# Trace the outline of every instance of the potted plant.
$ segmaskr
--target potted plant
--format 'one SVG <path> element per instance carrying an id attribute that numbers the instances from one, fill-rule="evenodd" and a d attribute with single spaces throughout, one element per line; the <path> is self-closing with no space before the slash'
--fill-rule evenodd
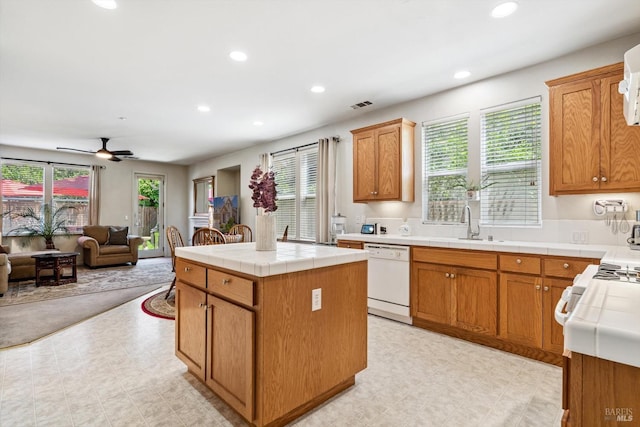
<path id="1" fill-rule="evenodd" d="M 468 179 L 463 176 L 459 176 L 456 183 L 452 188 L 461 188 L 465 189 L 468 200 L 479 200 L 480 196 L 480 191 L 496 183 L 495 182 L 489 183 L 486 182 L 489 177 L 485 176 L 480 183 L 476 183 L 473 179 Z"/>
<path id="2" fill-rule="evenodd" d="M 74 207 L 64 205 L 54 209 L 49 203 L 44 203 L 40 212 L 30 207 L 21 212 L 11 214 L 15 217 L 27 219 L 27 224 L 15 228 L 10 231 L 22 237 L 21 246 L 27 246 L 34 239 L 40 237 L 44 238 L 46 245 L 46 249 L 56 249 L 53 240 L 54 235 L 70 236 L 71 232 L 67 225 L 67 218 L 63 214 L 68 211 L 76 209 Z"/>

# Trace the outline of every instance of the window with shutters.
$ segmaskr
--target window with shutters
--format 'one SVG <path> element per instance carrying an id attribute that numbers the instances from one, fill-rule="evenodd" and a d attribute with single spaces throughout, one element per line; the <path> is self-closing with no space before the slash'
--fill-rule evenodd
<path id="1" fill-rule="evenodd" d="M 277 187 L 277 203 L 278 209 L 275 211 L 278 237 L 282 235 L 288 225 L 288 240 L 315 241 L 316 233 L 316 189 L 318 150 L 317 144 L 272 155 L 272 166 L 275 176 Z"/>
<path id="2" fill-rule="evenodd" d="M 423 222 L 436 223 L 451 223 L 458 222 L 465 203 L 466 193 L 464 187 L 461 183 L 465 183 L 467 178 L 468 158 L 468 122 L 469 116 L 467 114 L 429 122 L 423 122 L 422 127 L 423 151 L 423 170 L 422 201 Z"/>
<path id="3" fill-rule="evenodd" d="M 541 225 L 541 98 L 537 97 L 495 108 L 483 110 L 481 114 L 481 173 L 483 177 L 483 187 L 480 204 L 481 210 L 480 223 L 486 225 L 537 226 Z"/>

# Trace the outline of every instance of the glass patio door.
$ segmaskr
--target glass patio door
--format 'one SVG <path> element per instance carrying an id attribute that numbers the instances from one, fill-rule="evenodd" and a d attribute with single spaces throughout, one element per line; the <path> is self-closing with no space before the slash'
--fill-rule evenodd
<path id="1" fill-rule="evenodd" d="M 164 244 L 165 244 L 163 215 L 164 207 L 164 176 L 156 175 L 141 174 L 135 173 L 135 188 L 137 189 L 133 205 L 134 209 L 133 216 L 133 229 L 130 234 L 137 234 L 143 238 L 143 242 L 139 247 L 139 258 L 161 257 L 164 256 Z"/>

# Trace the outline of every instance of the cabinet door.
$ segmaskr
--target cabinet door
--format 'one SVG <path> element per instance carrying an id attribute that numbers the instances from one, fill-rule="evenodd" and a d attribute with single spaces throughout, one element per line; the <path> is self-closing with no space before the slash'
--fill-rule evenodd
<path id="1" fill-rule="evenodd" d="M 627 125 L 623 115 L 623 95 L 618 93 L 618 83 L 623 77 L 622 71 L 614 76 L 601 79 L 602 93 L 602 105 L 601 176 L 607 179 L 601 183 L 601 189 L 609 191 L 638 191 L 640 187 L 640 127 Z"/>
<path id="2" fill-rule="evenodd" d="M 209 310 L 206 347 L 207 351 L 206 361 L 207 365 L 205 383 L 225 401 L 248 420 L 253 420 L 254 406 L 254 312 L 218 298 L 208 295 L 207 300 Z"/>
<path id="3" fill-rule="evenodd" d="M 401 190 L 400 186 L 401 182 L 401 143 L 400 124 L 381 127 L 375 133 L 375 138 L 377 145 L 377 193 L 374 198 L 377 200 L 399 200 L 401 197 Z"/>
<path id="4" fill-rule="evenodd" d="M 600 175 L 600 84 L 598 80 L 588 80 L 551 87 L 550 92 L 551 107 L 550 116 L 550 193 L 595 190 L 599 189 Z"/>
<path id="5" fill-rule="evenodd" d="M 556 304 L 560 299 L 565 288 L 572 284 L 572 280 L 562 279 L 555 279 L 545 278 L 543 284 L 543 349 L 559 354 L 562 354 L 564 347 L 563 327 L 555 321 L 554 313 Z"/>
<path id="6" fill-rule="evenodd" d="M 451 267 L 422 263 L 413 263 L 413 274 L 411 280 L 411 312 L 412 316 L 422 319 L 447 324 L 451 324 L 451 292 L 452 280 L 450 276 L 452 271 Z"/>
<path id="7" fill-rule="evenodd" d="M 499 336 L 516 343 L 538 348 L 542 346 L 542 312 L 541 279 L 538 277 L 513 274 L 501 274 L 500 279 L 500 331 Z"/>
<path id="8" fill-rule="evenodd" d="M 354 202 L 375 200 L 376 184 L 376 178 L 377 174 L 376 167 L 376 153 L 377 145 L 374 138 L 374 131 L 372 130 L 354 134 L 353 141 L 353 163 L 354 167 L 353 176 L 354 181 L 353 186 L 353 198 Z"/>
<path id="9" fill-rule="evenodd" d="M 497 276 L 495 272 L 471 269 L 456 269 L 454 273 L 452 325 L 479 333 L 495 336 L 497 332 Z"/>
<path id="10" fill-rule="evenodd" d="M 205 367 L 206 333 L 206 294 L 202 291 L 177 280 L 175 290 L 175 304 L 176 310 L 175 323 L 175 348 L 176 356 L 185 363 L 190 371 L 199 378 L 204 379 Z"/>

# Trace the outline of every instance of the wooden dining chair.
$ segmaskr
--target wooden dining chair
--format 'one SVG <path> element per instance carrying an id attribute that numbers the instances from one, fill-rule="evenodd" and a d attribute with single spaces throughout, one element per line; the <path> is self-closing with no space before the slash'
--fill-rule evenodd
<path id="1" fill-rule="evenodd" d="M 185 246 L 180 231 L 174 226 L 168 226 L 166 230 L 167 241 L 169 246 L 172 262 L 172 271 L 175 274 L 175 266 L 176 262 L 175 257 L 175 248 Z M 168 299 L 172 289 L 175 287 L 176 279 L 175 275 L 169 289 L 165 296 L 165 299 Z"/>
<path id="2" fill-rule="evenodd" d="M 250 227 L 244 224 L 236 224 L 230 229 L 228 234 L 231 235 L 242 235 L 242 239 L 241 242 L 251 242 L 253 241 L 252 236 L 252 231 Z"/>
<path id="3" fill-rule="evenodd" d="M 213 228 L 204 227 L 196 230 L 192 238 L 192 246 L 209 245 L 226 244 L 226 240 L 224 235 L 219 229 Z"/>

